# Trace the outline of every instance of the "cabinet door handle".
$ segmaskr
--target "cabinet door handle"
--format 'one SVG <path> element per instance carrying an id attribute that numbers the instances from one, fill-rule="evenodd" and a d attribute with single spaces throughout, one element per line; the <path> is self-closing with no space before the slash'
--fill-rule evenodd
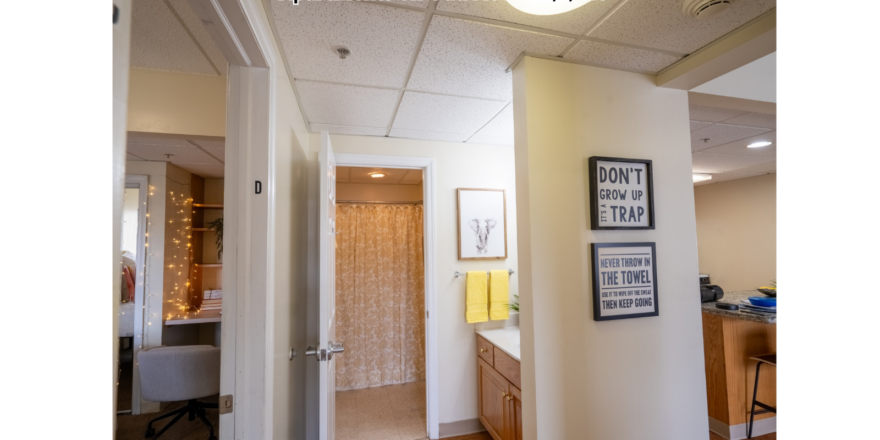
<path id="1" fill-rule="evenodd" d="M 480 353 L 484 353 L 488 351 L 486 348 L 480 348 L 479 351 L 480 349 Z"/>
<path id="2" fill-rule="evenodd" d="M 502 398 L 506 398 L 508 393 L 506 392 L 502 392 Z"/>

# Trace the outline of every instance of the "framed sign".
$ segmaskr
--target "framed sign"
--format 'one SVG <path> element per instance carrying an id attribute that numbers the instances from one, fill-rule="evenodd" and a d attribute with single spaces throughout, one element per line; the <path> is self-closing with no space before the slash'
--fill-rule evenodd
<path id="1" fill-rule="evenodd" d="M 589 158 L 590 204 L 591 230 L 655 229 L 654 213 L 652 160 L 644 160 L 593 156 Z"/>
<path id="2" fill-rule="evenodd" d="M 642 243 L 595 243 L 591 244 L 593 289 L 593 312 L 595 321 L 600 321 L 655 316 L 659 316 L 658 296 L 656 280 L 655 242 L 644 242 Z"/>
<path id="3" fill-rule="evenodd" d="M 458 238 L 459 260 L 507 259 L 506 223 L 506 194 L 504 189 L 481 189 L 459 188 L 457 192 L 458 230 Z"/>

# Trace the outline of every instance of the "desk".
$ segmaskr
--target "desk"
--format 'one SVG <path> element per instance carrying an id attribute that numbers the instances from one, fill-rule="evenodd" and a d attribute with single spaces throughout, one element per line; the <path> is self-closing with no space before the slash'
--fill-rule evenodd
<path id="1" fill-rule="evenodd" d="M 189 312 L 184 315 L 165 320 L 165 325 L 169 326 L 174 325 L 184 325 L 208 323 L 217 323 L 221 322 L 221 314 L 220 310 L 211 310 L 207 311 L 201 311 Z"/>
<path id="2" fill-rule="evenodd" d="M 220 346 L 221 338 L 221 310 L 209 310 L 207 311 L 199 311 L 189 312 L 179 317 L 175 317 L 164 321 L 165 326 L 175 326 L 174 330 L 167 328 L 169 338 L 167 339 L 163 333 L 163 343 L 166 341 L 177 341 L 167 343 L 170 345 L 190 345 L 192 344 Z M 192 325 L 197 325 L 197 329 L 186 330 Z"/>

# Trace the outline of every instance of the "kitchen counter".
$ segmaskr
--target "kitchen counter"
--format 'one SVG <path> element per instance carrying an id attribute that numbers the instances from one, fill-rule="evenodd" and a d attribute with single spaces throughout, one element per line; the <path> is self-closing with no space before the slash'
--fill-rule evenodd
<path id="1" fill-rule="evenodd" d="M 720 309 L 715 306 L 716 302 L 702 303 L 702 312 L 730 318 L 738 319 L 765 324 L 776 324 L 777 315 L 762 315 L 751 313 L 741 311 L 733 311 Z M 742 300 L 752 296 L 763 297 L 768 296 L 756 290 L 748 290 L 744 291 L 725 292 L 720 302 L 735 304 L 739 305 Z"/>
<path id="2" fill-rule="evenodd" d="M 520 360 L 520 327 L 505 327 L 503 328 L 484 330 L 479 330 L 475 332 L 519 362 Z"/>

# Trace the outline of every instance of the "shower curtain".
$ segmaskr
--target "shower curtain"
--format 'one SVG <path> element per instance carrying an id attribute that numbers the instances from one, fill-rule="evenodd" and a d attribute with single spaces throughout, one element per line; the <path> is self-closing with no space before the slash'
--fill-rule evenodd
<path id="1" fill-rule="evenodd" d="M 337 357 L 336 382 L 338 390 L 355 389 L 416 381 L 425 379 L 425 330 L 423 236 L 423 209 L 420 205 L 369 204 L 339 204 L 336 208 L 337 243 L 336 256 L 336 282 L 337 340 L 343 342 L 346 353 Z"/>

